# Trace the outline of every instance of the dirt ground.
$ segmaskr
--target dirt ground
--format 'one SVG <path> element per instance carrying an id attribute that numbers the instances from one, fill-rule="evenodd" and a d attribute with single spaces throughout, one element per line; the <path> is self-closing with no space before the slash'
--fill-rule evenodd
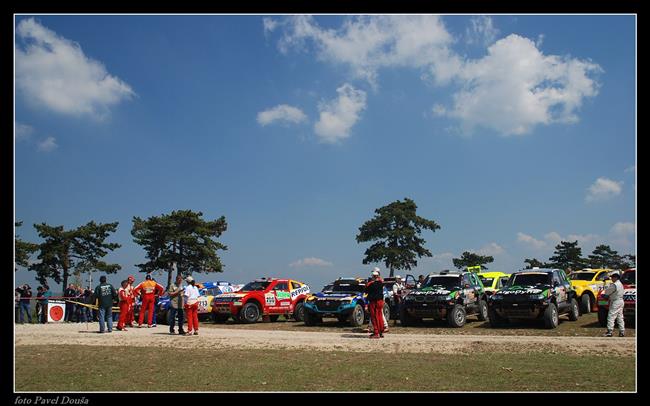
<path id="1" fill-rule="evenodd" d="M 470 353 L 492 351 L 514 353 L 538 352 L 632 356 L 636 355 L 636 337 L 618 338 L 573 336 L 489 335 L 462 335 L 436 334 L 433 330 L 430 334 L 416 333 L 387 333 L 383 339 L 370 340 L 365 332 L 335 331 L 284 331 L 204 326 L 198 336 L 169 335 L 167 326 L 162 325 L 152 328 L 131 328 L 127 331 L 117 331 L 101 334 L 97 333 L 97 323 L 63 324 L 35 324 L 15 325 L 15 346 L 66 344 L 72 345 L 148 347 L 200 349 L 298 349 L 316 351 L 343 351 L 360 352 L 381 351 L 389 353 Z"/>

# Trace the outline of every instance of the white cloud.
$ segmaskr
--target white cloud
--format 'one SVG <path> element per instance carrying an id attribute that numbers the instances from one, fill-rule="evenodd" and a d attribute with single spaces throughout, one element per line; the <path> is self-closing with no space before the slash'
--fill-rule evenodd
<path id="1" fill-rule="evenodd" d="M 20 141 L 29 139 L 34 132 L 34 128 L 33 127 L 29 125 L 16 122 L 15 125 L 15 137 L 16 141 Z"/>
<path id="2" fill-rule="evenodd" d="M 488 16 L 478 16 L 470 19 L 470 25 L 466 30 L 465 39 L 468 44 L 477 44 L 487 46 L 493 43 L 500 31 L 494 26 L 492 18 Z"/>
<path id="3" fill-rule="evenodd" d="M 617 182 L 610 179 L 599 177 L 588 189 L 588 193 L 585 199 L 588 202 L 607 200 L 608 199 L 621 194 L 623 182 Z"/>
<path id="4" fill-rule="evenodd" d="M 636 173 L 636 165 L 633 165 L 633 166 L 626 168 L 624 172 L 631 172 Z"/>
<path id="5" fill-rule="evenodd" d="M 552 244 L 556 244 L 563 240 L 563 239 L 559 233 L 555 232 L 550 232 L 545 235 L 545 238 L 551 242 Z"/>
<path id="6" fill-rule="evenodd" d="M 315 266 L 320 267 L 325 267 L 332 266 L 332 263 L 319 258 L 311 257 L 301 259 L 297 260 L 289 264 L 290 267 L 311 267 Z"/>
<path id="7" fill-rule="evenodd" d="M 432 67 L 431 72 L 436 80 L 443 81 L 448 78 L 450 69 L 448 65 L 457 59 L 449 50 L 448 46 L 453 40 L 439 16 L 425 15 L 411 15 L 407 16 L 358 16 L 347 18 L 339 29 L 322 29 L 311 16 L 297 16 L 286 19 L 281 23 L 285 31 L 278 44 L 280 51 L 286 53 L 291 49 L 305 50 L 311 43 L 322 61 L 338 64 L 347 65 L 355 77 L 367 80 L 372 84 L 376 84 L 378 69 L 386 67 L 412 67 L 419 68 Z"/>
<path id="8" fill-rule="evenodd" d="M 436 103 L 432 108 L 432 112 L 434 115 L 435 116 L 443 116 L 447 114 L 447 109 L 441 104 Z"/>
<path id="9" fill-rule="evenodd" d="M 635 234 L 636 232 L 636 226 L 634 223 L 628 222 L 617 222 L 611 229 L 610 231 L 614 234 L 620 235 L 624 235 Z"/>
<path id="10" fill-rule="evenodd" d="M 503 136 L 528 134 L 536 125 L 546 125 L 554 123 L 575 123 L 578 119 L 576 114 L 585 97 L 594 97 L 597 93 L 598 85 L 589 75 L 601 71 L 600 67 L 593 63 L 572 58 L 542 54 L 531 40 L 512 34 L 498 41 L 488 48 L 488 54 L 479 60 L 467 60 L 458 73 L 458 78 L 462 88 L 453 95 L 453 106 L 448 109 L 447 116 L 460 120 L 463 132 L 472 133 L 477 126 L 491 129 Z"/>
<path id="11" fill-rule="evenodd" d="M 517 240 L 537 250 L 545 248 L 547 245 L 547 243 L 541 240 L 536 239 L 533 237 L 529 235 L 525 234 L 521 232 L 517 232 Z"/>
<path id="12" fill-rule="evenodd" d="M 88 115 L 101 119 L 109 113 L 109 107 L 135 95 L 130 86 L 118 78 L 109 74 L 102 63 L 86 56 L 78 44 L 60 36 L 53 31 L 43 26 L 33 19 L 29 18 L 20 22 L 17 27 L 17 37 L 22 39 L 24 47 L 16 46 L 15 57 L 16 86 L 29 101 L 48 108 L 59 113 L 73 115 Z"/>
<path id="13" fill-rule="evenodd" d="M 578 241 L 579 245 L 582 246 L 587 245 L 599 240 L 601 237 L 596 234 L 569 234 L 565 236 L 561 236 L 558 232 L 553 231 L 545 235 L 545 239 L 549 242 L 548 243 L 554 246 L 558 244 L 562 241 L 567 241 L 571 242 L 574 241 Z"/>
<path id="14" fill-rule="evenodd" d="M 257 116 L 257 120 L 260 125 L 265 126 L 278 121 L 296 124 L 307 121 L 307 116 L 299 109 L 295 107 L 283 104 L 261 112 Z"/>
<path id="15" fill-rule="evenodd" d="M 345 138 L 349 137 L 351 127 L 358 121 L 360 113 L 366 108 L 366 93 L 353 87 L 346 83 L 337 89 L 338 98 L 328 102 L 322 102 L 319 106 L 320 117 L 314 126 L 314 130 L 323 142 L 334 143 Z"/>
<path id="16" fill-rule="evenodd" d="M 268 33 L 272 32 L 277 28 L 278 24 L 277 20 L 272 19 L 267 17 L 268 18 L 263 18 L 263 25 L 265 34 Z"/>
<path id="17" fill-rule="evenodd" d="M 503 247 L 494 242 L 487 244 L 477 251 L 481 255 L 486 255 L 493 256 L 503 254 L 505 251 Z"/>
<path id="18" fill-rule="evenodd" d="M 39 142 L 38 141 L 37 147 L 39 151 L 48 152 L 49 152 L 57 148 L 59 146 L 56 144 L 56 140 L 54 137 L 50 136 L 43 140 Z"/>

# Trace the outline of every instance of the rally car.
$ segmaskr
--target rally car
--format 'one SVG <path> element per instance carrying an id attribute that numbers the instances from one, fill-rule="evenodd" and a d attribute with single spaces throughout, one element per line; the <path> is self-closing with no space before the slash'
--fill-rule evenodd
<path id="1" fill-rule="evenodd" d="M 451 327 L 461 327 L 465 325 L 467 314 L 476 314 L 481 322 L 488 318 L 487 296 L 480 280 L 474 272 L 454 272 L 446 270 L 436 274 L 430 274 L 420 288 L 415 289 L 405 296 L 400 311 L 400 321 L 402 326 L 412 325 L 422 320 L 422 318 L 446 319 Z"/>
<path id="2" fill-rule="evenodd" d="M 490 324 L 494 327 L 504 325 L 511 319 L 543 319 L 546 328 L 556 328 L 559 323 L 559 315 L 568 314 L 569 320 L 576 321 L 579 316 L 579 311 L 575 293 L 564 271 L 558 269 L 534 268 L 530 270 L 519 271 L 512 274 L 508 282 L 507 286 L 490 296 L 489 303 L 489 314 Z"/>
<path id="3" fill-rule="evenodd" d="M 305 301 L 304 306 L 304 323 L 308 326 L 312 326 L 322 322 L 323 317 L 336 317 L 341 322 L 348 322 L 351 326 L 356 327 L 361 326 L 365 321 L 369 319 L 368 304 L 365 292 L 366 280 L 362 278 L 339 278 L 333 282 L 330 290 L 309 295 Z M 383 311 L 387 321 L 390 316 L 389 304 L 385 300 Z M 385 299 L 387 296 L 387 291 L 385 288 L 384 293 Z"/>
<path id="4" fill-rule="evenodd" d="M 631 268 L 622 273 L 620 280 L 625 290 L 624 295 L 624 317 L 626 322 L 635 322 L 636 302 L 636 268 Z M 598 319 L 601 326 L 606 327 L 607 321 L 607 316 L 609 308 L 609 303 L 607 298 L 604 294 L 604 290 L 599 293 L 598 300 Z"/>
<path id="5" fill-rule="evenodd" d="M 608 273 L 611 271 L 607 269 L 591 269 L 587 268 L 579 271 L 572 272 L 569 277 L 572 286 L 576 292 L 576 299 L 578 302 L 580 307 L 580 311 L 584 314 L 596 311 L 597 307 L 596 299 L 597 299 L 600 293 L 610 281 L 608 279 Z"/>
<path id="6" fill-rule="evenodd" d="M 259 278 L 245 285 L 236 292 L 220 294 L 215 296 L 212 302 L 212 311 L 215 322 L 222 323 L 231 317 L 236 321 L 247 323 L 254 323 L 262 316 L 268 316 L 271 321 L 276 321 L 281 314 L 287 318 L 291 317 L 300 322 L 304 319 L 304 301 L 310 291 L 309 285 L 292 279 L 270 278 Z"/>
<path id="7" fill-rule="evenodd" d="M 243 285 L 233 284 L 227 281 L 218 281 L 216 282 L 209 282 L 197 283 L 196 285 L 199 290 L 198 307 L 198 317 L 201 319 L 209 318 L 212 314 L 212 310 L 211 306 L 214 296 L 223 293 L 234 292 L 240 289 Z M 157 309 L 157 319 L 163 322 L 167 323 L 167 317 L 170 304 L 170 298 L 167 293 L 159 298 Z"/>
<path id="8" fill-rule="evenodd" d="M 498 290 L 502 288 L 506 285 L 510 275 L 502 272 L 478 272 L 477 275 L 481 281 L 484 287 L 485 291 L 488 296 L 494 294 Z"/>

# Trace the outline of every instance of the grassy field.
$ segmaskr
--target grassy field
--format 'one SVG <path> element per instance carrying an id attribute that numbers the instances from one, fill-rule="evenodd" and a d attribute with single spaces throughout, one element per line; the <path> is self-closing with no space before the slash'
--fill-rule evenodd
<path id="1" fill-rule="evenodd" d="M 599 325 L 596 312 L 580 316 L 576 322 L 568 321 L 567 316 L 561 316 L 559 326 L 554 330 L 544 329 L 542 321 L 524 321 L 514 322 L 505 327 L 495 328 L 490 327 L 489 322 L 481 322 L 474 316 L 469 316 L 467 324 L 462 328 L 452 328 L 444 321 L 424 320 L 421 325 L 412 327 L 401 327 L 398 321 L 390 320 L 389 325 L 391 334 L 409 333 L 414 334 L 493 335 L 564 336 L 601 336 L 606 330 Z M 223 324 L 215 324 L 211 321 L 201 322 L 203 327 L 252 329 L 269 330 L 302 331 L 357 332 L 364 331 L 365 326 L 361 329 L 352 327 L 333 318 L 326 318 L 322 325 L 310 327 L 306 326 L 302 322 L 288 321 L 281 317 L 275 322 L 260 322 L 253 324 L 238 324 L 230 320 Z M 625 328 L 628 336 L 635 336 L 634 324 L 628 323 Z"/>
<path id="2" fill-rule="evenodd" d="M 308 351 L 261 350 L 256 351 L 236 350 L 221 351 L 208 349 L 192 352 L 162 348 L 111 348 L 84 346 L 57 345 L 53 346 L 16 346 L 16 391 L 23 391 L 500 391 L 635 391 L 635 357 L 581 356 L 551 353 L 523 354 L 493 353 L 451 356 L 439 354 L 381 354 L 346 352 L 319 353 Z"/>

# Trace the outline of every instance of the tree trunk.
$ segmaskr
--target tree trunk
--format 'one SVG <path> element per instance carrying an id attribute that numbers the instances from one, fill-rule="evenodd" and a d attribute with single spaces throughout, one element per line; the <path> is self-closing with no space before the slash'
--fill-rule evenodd
<path id="1" fill-rule="evenodd" d="M 167 285 L 167 287 L 168 289 L 170 285 L 171 287 L 172 279 L 173 268 L 171 267 L 170 266 L 167 272 L 168 272 Z"/>
<path id="2" fill-rule="evenodd" d="M 392 266 L 390 268 L 390 277 L 393 277 L 394 275 L 394 270 Z"/>

